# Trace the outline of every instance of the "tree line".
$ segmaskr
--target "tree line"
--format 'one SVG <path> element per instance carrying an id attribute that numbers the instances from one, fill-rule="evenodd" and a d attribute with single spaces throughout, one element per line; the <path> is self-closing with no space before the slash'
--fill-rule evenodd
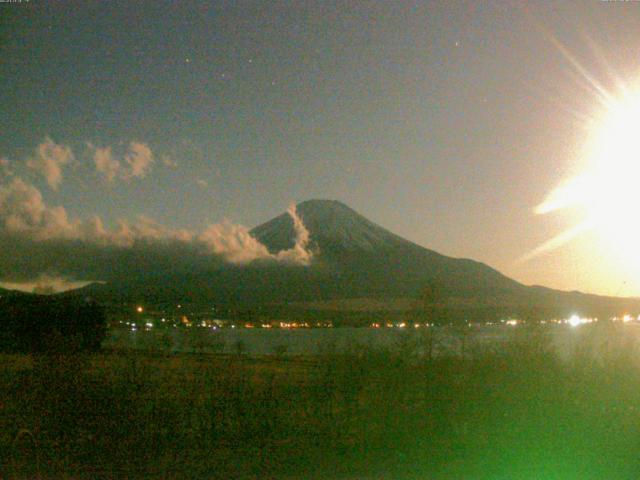
<path id="1" fill-rule="evenodd" d="M 96 302 L 88 299 L 69 298 L 37 295 L 0 296 L 0 351 L 14 353 L 35 353 L 59 350 L 64 352 L 75 351 L 98 351 L 106 333 L 106 317 L 104 308 Z"/>

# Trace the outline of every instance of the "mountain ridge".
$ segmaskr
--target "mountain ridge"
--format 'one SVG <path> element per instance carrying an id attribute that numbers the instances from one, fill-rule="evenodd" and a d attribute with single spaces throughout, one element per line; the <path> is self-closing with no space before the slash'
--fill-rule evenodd
<path id="1" fill-rule="evenodd" d="M 600 296 L 584 293 L 565 292 L 537 286 L 525 286 L 483 263 L 471 259 L 448 257 L 403 238 L 374 223 L 338 200 L 307 200 L 296 205 L 295 213 L 301 219 L 309 235 L 308 249 L 314 252 L 309 265 L 298 265 L 268 261 L 255 261 L 245 265 L 214 264 L 205 261 L 188 269 L 161 270 L 103 285 L 93 284 L 78 292 L 110 301 L 180 302 L 229 304 L 240 306 L 275 305 L 317 309 L 325 302 L 337 305 L 349 305 L 348 299 L 370 299 L 373 306 L 403 298 L 424 301 L 454 309 L 461 315 L 476 315 L 480 308 L 487 315 L 502 315 L 512 311 L 531 316 L 543 311 L 547 315 L 566 315 L 576 311 L 595 315 L 605 311 L 618 312 L 631 307 L 640 309 L 640 300 Z M 250 234 L 272 253 L 293 248 L 298 234 L 291 213 L 284 213 L 250 230 Z"/>
<path id="2" fill-rule="evenodd" d="M 416 294 L 417 284 L 426 281 L 454 285 L 457 290 L 464 289 L 464 283 L 484 275 L 500 289 L 517 289 L 525 287 L 485 264 L 471 259 L 449 257 L 405 239 L 374 223 L 341 202 L 334 200 L 306 200 L 295 207 L 309 233 L 311 249 L 317 248 L 320 262 L 357 273 L 360 278 L 383 270 L 396 281 L 414 284 L 414 292 L 404 292 Z M 252 229 L 250 233 L 273 252 L 291 247 L 295 241 L 295 233 L 291 217 L 285 213 Z M 366 281 L 363 277 L 358 282 Z"/>

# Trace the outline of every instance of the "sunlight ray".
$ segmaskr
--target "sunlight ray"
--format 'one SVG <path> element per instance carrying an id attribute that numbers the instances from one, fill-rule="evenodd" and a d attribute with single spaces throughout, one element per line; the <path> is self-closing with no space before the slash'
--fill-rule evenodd
<path id="1" fill-rule="evenodd" d="M 581 234 L 592 229 L 594 227 L 594 223 L 590 220 L 586 220 L 571 228 L 563 232 L 535 248 L 520 258 L 517 263 L 522 263 L 527 262 L 545 253 L 556 249 L 566 244 L 577 237 Z"/>
<path id="2" fill-rule="evenodd" d="M 550 34 L 549 39 L 562 55 L 569 63 L 589 84 L 597 95 L 596 96 L 603 105 L 610 105 L 614 100 L 613 96 L 593 76 L 578 60 L 555 36 Z"/>

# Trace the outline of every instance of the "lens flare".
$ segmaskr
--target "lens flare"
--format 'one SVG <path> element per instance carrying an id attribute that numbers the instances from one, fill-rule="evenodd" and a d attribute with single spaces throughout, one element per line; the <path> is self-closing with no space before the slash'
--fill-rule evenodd
<path id="1" fill-rule="evenodd" d="M 640 185 L 640 89 L 625 91 L 615 98 L 609 98 L 601 115 L 593 124 L 585 149 L 585 170 L 580 174 L 566 181 L 553 191 L 534 211 L 538 214 L 545 214 L 566 208 L 575 208 L 583 218 L 579 223 L 546 242 L 522 258 L 526 260 L 561 246 L 588 230 L 593 230 L 605 241 L 608 249 L 640 272 L 640 251 L 638 240 L 640 236 L 640 224 L 637 220 L 639 201 L 638 192 Z"/>

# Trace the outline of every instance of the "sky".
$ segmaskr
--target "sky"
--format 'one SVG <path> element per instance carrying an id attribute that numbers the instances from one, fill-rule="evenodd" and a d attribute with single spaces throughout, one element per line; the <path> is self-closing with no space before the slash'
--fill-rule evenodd
<path id="1" fill-rule="evenodd" d="M 503 1 L 409 2 L 156 2 L 52 2 L 26 1 L 0 4 L 0 250 L 0 282 L 13 285 L 41 278 L 43 273 L 21 263 L 33 247 L 45 257 L 51 241 L 72 244 L 64 254 L 74 256 L 73 248 L 130 247 L 137 239 L 192 243 L 219 254 L 250 245 L 257 256 L 264 255 L 248 236 L 247 230 L 285 211 L 291 203 L 313 198 L 337 199 L 391 231 L 442 254 L 480 260 L 523 283 L 606 294 L 640 295 L 640 271 L 594 228 L 554 248 L 538 248 L 581 222 L 584 211 L 568 207 L 541 216 L 536 210 L 556 187 L 582 171 L 591 125 L 603 110 L 594 84 L 610 92 L 640 82 L 640 3 L 632 1 L 528 2 Z M 88 279 L 77 271 L 60 268 L 70 282 Z"/>

